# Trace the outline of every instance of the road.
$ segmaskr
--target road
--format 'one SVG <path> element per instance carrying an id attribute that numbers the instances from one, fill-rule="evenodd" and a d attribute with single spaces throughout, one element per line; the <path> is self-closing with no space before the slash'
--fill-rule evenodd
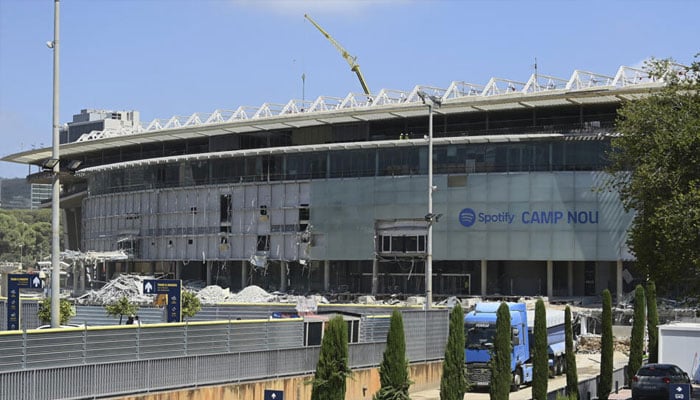
<path id="1" fill-rule="evenodd" d="M 576 357 L 577 368 L 579 381 L 593 377 L 599 374 L 600 370 L 600 354 L 577 354 Z M 411 393 L 410 395 L 412 400 L 439 400 L 439 384 L 436 387 L 421 391 Z M 509 400 L 527 400 L 532 399 L 532 394 L 531 387 L 527 386 L 523 386 L 519 391 L 510 393 Z M 561 375 L 549 380 L 548 385 L 548 391 L 553 391 L 566 386 L 566 375 Z M 476 392 L 470 392 L 465 395 L 465 399 L 474 400 L 489 400 L 489 394 L 487 390 Z M 614 354 L 614 369 L 622 368 L 628 361 L 628 357 L 619 351 Z M 620 386 L 623 386 L 621 381 Z"/>

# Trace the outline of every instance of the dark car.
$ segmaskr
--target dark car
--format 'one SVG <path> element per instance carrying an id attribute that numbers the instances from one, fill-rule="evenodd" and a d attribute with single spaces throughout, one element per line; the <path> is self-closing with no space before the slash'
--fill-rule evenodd
<path id="1" fill-rule="evenodd" d="M 631 384 L 632 400 L 645 399 L 660 399 L 665 400 L 669 399 L 669 385 L 681 383 L 690 384 L 690 379 L 687 373 L 674 364 L 647 364 L 640 368 L 632 379 Z"/>

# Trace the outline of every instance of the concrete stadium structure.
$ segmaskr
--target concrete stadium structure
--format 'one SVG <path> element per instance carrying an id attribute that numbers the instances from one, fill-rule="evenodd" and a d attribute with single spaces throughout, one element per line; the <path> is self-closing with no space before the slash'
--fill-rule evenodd
<path id="1" fill-rule="evenodd" d="M 351 94 L 343 98 L 321 97 L 317 99 L 201 113 L 126 128 L 87 133 L 60 148 L 62 164 L 80 160 L 82 168 L 75 174 L 61 174 L 66 249 L 86 251 L 127 251 L 130 259 L 103 263 L 90 271 L 94 280 L 105 280 L 120 272 L 162 273 L 181 279 L 199 279 L 236 290 L 249 284 L 285 291 L 326 291 L 381 294 L 421 294 L 425 292 L 425 262 L 428 251 L 428 230 L 432 226 L 432 285 L 434 296 L 499 294 L 506 295 L 594 296 L 606 288 L 621 296 L 624 277 L 630 278 L 632 258 L 625 243 L 632 216 L 624 210 L 615 192 L 606 189 L 606 155 L 619 105 L 659 89 L 663 84 L 637 68 L 621 67 L 614 76 L 575 70 L 568 80 L 535 73 L 525 82 L 493 78 L 484 86 L 452 81 L 448 88 L 417 86 L 411 91 L 383 90 L 375 95 Z M 52 155 L 50 147 L 9 155 L 3 160 L 40 166 Z M 433 215 L 428 215 L 428 179 L 433 179 Z M 29 178 L 39 182 L 48 173 L 40 172 Z M 432 106 L 434 118 L 431 126 L 426 98 Z M 432 168 L 428 151 L 430 141 L 433 145 Z"/>

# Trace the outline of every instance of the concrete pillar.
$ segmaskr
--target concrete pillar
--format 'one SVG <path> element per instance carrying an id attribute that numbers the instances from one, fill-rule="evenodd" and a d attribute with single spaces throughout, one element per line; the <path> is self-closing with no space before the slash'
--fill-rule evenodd
<path id="1" fill-rule="evenodd" d="M 105 281 L 109 281 L 113 279 L 114 272 L 115 270 L 115 263 L 113 262 L 106 262 L 105 260 L 106 272 L 105 277 Z"/>
<path id="2" fill-rule="evenodd" d="M 573 284 L 574 280 L 574 276 L 573 261 L 568 261 L 567 264 L 567 276 L 568 292 L 568 296 L 573 296 L 574 292 L 574 286 Z"/>
<path id="3" fill-rule="evenodd" d="M 149 263 L 150 267 L 150 274 L 151 276 L 155 276 L 156 270 L 156 262 L 151 262 Z"/>
<path id="4" fill-rule="evenodd" d="M 207 286 L 212 285 L 212 272 L 213 262 L 211 261 L 206 261 L 205 265 L 206 271 L 206 284 Z"/>
<path id="5" fill-rule="evenodd" d="M 483 259 L 481 261 L 481 295 L 484 296 L 487 294 L 487 260 Z"/>
<path id="6" fill-rule="evenodd" d="M 616 292 L 617 302 L 618 304 L 622 301 L 623 289 L 622 270 L 623 272 L 623 263 L 621 259 L 618 259 L 616 265 Z"/>
<path id="7" fill-rule="evenodd" d="M 547 260 L 546 264 L 547 274 L 547 297 L 550 298 L 553 296 L 553 261 L 551 260 Z"/>
<path id="8" fill-rule="evenodd" d="M 325 259 L 324 263 L 323 280 L 324 284 L 323 282 L 324 291 L 328 292 L 330 289 L 330 261 Z"/>
<path id="9" fill-rule="evenodd" d="M 79 264 L 79 287 L 78 289 L 80 294 L 85 292 L 86 272 L 86 267 L 84 261 L 81 260 Z"/>
<path id="10" fill-rule="evenodd" d="M 72 272 L 72 289 L 73 293 L 77 293 L 79 278 L 81 274 L 80 262 L 75 260 L 73 265 Z"/>
<path id="11" fill-rule="evenodd" d="M 248 284 L 248 264 L 247 260 L 242 260 L 241 263 L 241 289 L 246 287 Z"/>
<path id="12" fill-rule="evenodd" d="M 288 263 L 284 261 L 280 262 L 280 291 L 282 292 L 286 292 L 287 290 L 287 283 L 288 285 L 287 277 L 287 273 Z"/>
<path id="13" fill-rule="evenodd" d="M 376 257 L 373 259 L 372 272 L 372 278 L 371 295 L 376 296 L 378 292 L 378 260 Z"/>
<path id="14" fill-rule="evenodd" d="M 181 262 L 176 261 L 175 264 L 175 279 L 181 279 L 182 269 L 184 266 L 185 265 Z"/>

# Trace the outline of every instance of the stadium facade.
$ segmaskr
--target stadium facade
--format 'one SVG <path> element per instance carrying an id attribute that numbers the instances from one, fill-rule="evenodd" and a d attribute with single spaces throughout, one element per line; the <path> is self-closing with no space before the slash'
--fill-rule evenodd
<path id="1" fill-rule="evenodd" d="M 432 276 L 434 297 L 472 294 L 575 296 L 597 295 L 606 288 L 621 296 L 631 260 L 625 237 L 633 216 L 625 211 L 616 193 L 607 189 L 606 158 L 619 106 L 662 87 L 642 70 L 622 66 L 613 76 L 575 70 L 569 79 L 534 74 L 526 83 L 493 78 L 484 87 L 455 81 L 447 88 L 417 86 L 411 91 L 383 90 L 373 96 L 350 94 L 344 98 L 320 97 L 313 101 L 292 100 L 286 104 L 273 104 L 153 121 L 148 126 L 89 132 L 60 148 L 62 164 L 80 160 L 82 168 L 74 175 L 63 174 L 62 206 L 67 249 L 86 251 L 127 251 L 130 260 L 106 262 L 91 271 L 94 280 L 105 280 L 119 272 L 157 273 L 184 279 L 199 279 L 236 290 L 251 283 L 289 292 L 327 291 L 382 294 L 424 294 L 428 228 L 432 223 Z M 433 102 L 433 215 L 428 215 L 429 145 L 429 109 L 426 98 Z M 8 155 L 4 160 L 41 166 L 51 155 L 51 148 Z M 45 173 L 32 177 L 39 182 Z"/>

